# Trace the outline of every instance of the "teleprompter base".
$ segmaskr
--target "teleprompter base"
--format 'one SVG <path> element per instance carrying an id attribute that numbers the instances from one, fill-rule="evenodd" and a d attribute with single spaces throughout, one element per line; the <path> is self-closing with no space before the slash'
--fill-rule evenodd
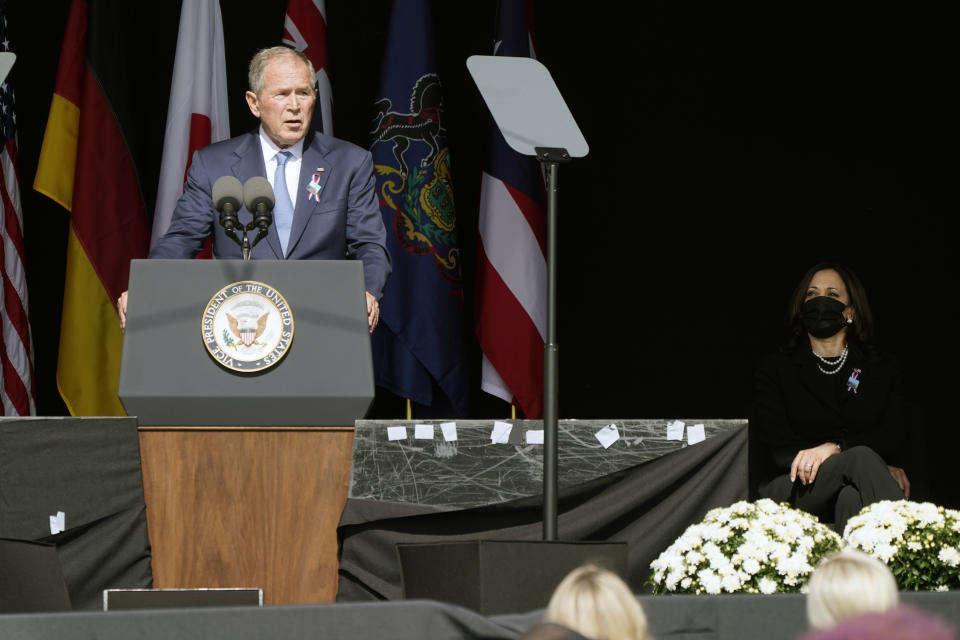
<path id="1" fill-rule="evenodd" d="M 589 563 L 600 565 L 622 576 L 627 572 L 627 544 L 619 542 L 595 542 L 500 541 L 480 540 L 467 542 L 398 544 L 397 549 L 401 566 L 405 598 L 438 600 L 467 607 L 485 615 L 527 611 L 545 607 L 558 583 L 576 567 Z"/>

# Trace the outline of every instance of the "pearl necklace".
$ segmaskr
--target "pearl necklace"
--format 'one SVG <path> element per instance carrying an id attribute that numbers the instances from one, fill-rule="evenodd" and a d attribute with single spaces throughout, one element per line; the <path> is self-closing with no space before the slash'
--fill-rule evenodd
<path id="1" fill-rule="evenodd" d="M 838 373 L 843 367 L 849 353 L 848 345 L 845 345 L 843 350 L 838 360 L 831 361 L 811 350 L 811 351 L 816 358 L 829 367 L 837 367 L 832 370 L 825 369 L 819 362 L 818 367 L 821 372 L 827 375 L 832 375 Z"/>

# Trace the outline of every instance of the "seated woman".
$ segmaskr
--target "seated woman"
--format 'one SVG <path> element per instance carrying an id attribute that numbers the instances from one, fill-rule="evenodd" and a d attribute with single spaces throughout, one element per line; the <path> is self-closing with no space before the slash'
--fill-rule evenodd
<path id="1" fill-rule="evenodd" d="M 893 574 L 881 561 L 855 549 L 849 548 L 826 557 L 815 569 L 810 578 L 806 605 L 808 621 L 812 629 L 826 629 L 866 613 L 886 611 L 898 606 L 898 590 Z"/>
<path id="2" fill-rule="evenodd" d="M 639 602 L 626 583 L 614 572 L 592 565 L 584 565 L 570 572 L 556 588 L 548 604 L 544 622 L 561 625 L 593 640 L 650 640 L 646 617 Z"/>
<path id="3" fill-rule="evenodd" d="M 865 290 L 856 275 L 842 264 L 825 263 L 809 268 L 792 295 L 788 315 L 789 336 L 782 349 L 764 358 L 758 366 L 754 399 L 750 413 L 750 427 L 761 445 L 766 464 L 760 471 L 759 495 L 814 513 L 842 534 L 847 520 L 873 501 L 909 499 L 910 485 L 904 469 L 892 465 L 904 435 L 906 420 L 901 373 L 894 359 L 879 352 L 872 344 L 873 322 Z"/>

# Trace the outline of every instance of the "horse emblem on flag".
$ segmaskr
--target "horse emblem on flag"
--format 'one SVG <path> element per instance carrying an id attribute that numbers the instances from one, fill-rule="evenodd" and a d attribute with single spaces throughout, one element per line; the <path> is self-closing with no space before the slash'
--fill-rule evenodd
<path id="1" fill-rule="evenodd" d="M 375 158 L 384 159 L 378 148 L 389 149 L 393 162 L 375 164 L 375 170 L 381 177 L 378 181 L 378 195 L 382 210 L 392 212 L 392 231 L 399 245 L 404 251 L 417 256 L 433 255 L 438 271 L 457 297 L 462 298 L 462 279 L 449 153 L 441 120 L 442 116 L 441 88 L 437 73 L 428 73 L 419 77 L 410 91 L 410 111 L 406 113 L 394 111 L 390 99 L 384 98 L 376 102 L 377 112 L 371 132 Z"/>

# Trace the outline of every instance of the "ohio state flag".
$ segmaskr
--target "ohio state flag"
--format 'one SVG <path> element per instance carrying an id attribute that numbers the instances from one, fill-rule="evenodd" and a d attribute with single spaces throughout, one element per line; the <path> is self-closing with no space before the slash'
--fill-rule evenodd
<path id="1" fill-rule="evenodd" d="M 304 54 L 312 63 L 315 69 L 318 94 L 311 126 L 328 135 L 333 135 L 333 105 L 327 48 L 327 29 L 325 0 L 288 0 L 282 42 L 286 45 Z"/>
<path id="2" fill-rule="evenodd" d="M 481 183 L 475 314 L 476 333 L 483 353 L 481 389 L 517 406 L 528 419 L 543 418 L 544 348 L 546 328 L 546 218 L 545 193 L 539 166 L 533 157 L 521 155 L 510 148 L 491 118 L 489 124 L 489 148 Z M 498 7 L 493 51 L 495 55 L 534 57 L 533 18 L 532 1 L 500 0 Z"/>

